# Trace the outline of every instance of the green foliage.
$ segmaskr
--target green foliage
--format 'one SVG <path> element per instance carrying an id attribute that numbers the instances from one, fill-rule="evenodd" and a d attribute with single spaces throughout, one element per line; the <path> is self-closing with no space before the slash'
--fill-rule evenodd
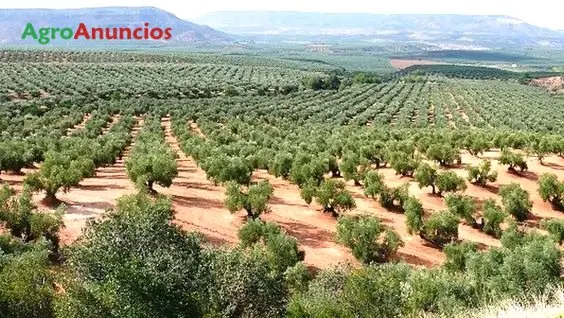
<path id="1" fill-rule="evenodd" d="M 289 290 L 293 294 L 299 292 L 303 292 L 307 291 L 309 282 L 312 278 L 312 275 L 307 267 L 304 262 L 300 261 L 293 266 L 288 268 L 284 273 L 285 280 Z"/>
<path id="2" fill-rule="evenodd" d="M 437 144 L 431 144 L 428 148 L 426 153 L 427 159 L 437 161 L 442 166 L 447 166 L 452 164 L 455 160 L 460 159 L 459 150 L 445 143 L 441 143 Z"/>
<path id="3" fill-rule="evenodd" d="M 390 160 L 389 158 L 390 165 L 396 172 L 396 174 L 403 176 L 407 176 L 412 177 L 419 164 L 419 160 L 404 152 L 400 151 L 390 152 Z"/>
<path id="4" fill-rule="evenodd" d="M 564 220 L 556 219 L 545 219 L 541 221 L 541 227 L 551 234 L 561 246 L 564 241 Z"/>
<path id="5" fill-rule="evenodd" d="M 538 183 L 539 187 L 538 192 L 543 201 L 548 201 L 556 208 L 560 209 L 564 209 L 564 181 L 559 181 L 557 175 L 549 173 L 544 173 L 539 179 Z"/>
<path id="6" fill-rule="evenodd" d="M 502 202 L 504 206 L 506 212 L 513 216 L 517 221 L 524 221 L 528 216 L 532 207 L 532 203 L 529 198 L 529 194 L 526 190 L 522 189 L 518 183 L 513 183 L 506 185 L 501 185 L 499 194 L 502 198 Z"/>
<path id="7" fill-rule="evenodd" d="M 455 172 L 451 171 L 445 171 L 437 175 L 436 181 L 437 191 L 440 196 L 446 192 L 451 192 L 464 191 L 467 187 L 464 179 L 458 176 Z"/>
<path id="8" fill-rule="evenodd" d="M 380 317 L 400 317 L 408 314 L 405 284 L 412 270 L 405 264 L 393 265 L 386 264 L 375 266 L 366 266 L 351 272 L 341 269 L 333 269 L 321 272 L 311 283 L 307 292 L 298 293 L 293 296 L 288 307 L 288 317 L 370 317 L 376 315 Z"/>
<path id="9" fill-rule="evenodd" d="M 457 243 L 450 243 L 445 246 L 443 250 L 446 256 L 446 260 L 443 266 L 446 270 L 456 272 L 464 272 L 466 268 L 466 263 L 468 258 L 472 256 L 478 249 L 478 245 L 474 242 L 464 241 Z"/>
<path id="10" fill-rule="evenodd" d="M 345 180 L 354 180 L 355 185 L 360 185 L 360 180 L 364 179 L 366 172 L 369 168 L 369 163 L 367 159 L 361 158 L 357 155 L 353 153 L 349 153 L 344 156 L 340 165 L 339 168 Z"/>
<path id="11" fill-rule="evenodd" d="M 404 213 L 406 217 L 406 222 L 407 230 L 409 234 L 419 233 L 423 226 L 423 222 L 424 210 L 421 201 L 414 197 L 409 197 L 403 205 Z"/>
<path id="12" fill-rule="evenodd" d="M 424 239 L 442 248 L 447 244 L 456 241 L 458 238 L 458 226 L 459 218 L 448 211 L 442 211 L 432 214 L 424 223 L 420 235 Z"/>
<path id="13" fill-rule="evenodd" d="M 450 194 L 444 198 L 449 211 L 456 216 L 460 218 L 465 220 L 468 225 L 475 227 L 478 225 L 474 217 L 476 212 L 476 208 L 475 203 L 473 198 L 469 196 L 456 194 Z"/>
<path id="14" fill-rule="evenodd" d="M 37 240 L 43 237 L 50 241 L 53 245 L 55 251 L 57 250 L 59 241 L 58 234 L 59 229 L 63 227 L 63 223 L 62 216 L 66 207 L 62 204 L 54 213 L 39 211 L 33 202 L 31 191 L 25 187 L 21 195 L 17 197 L 8 197 L 4 194 L 12 192 L 4 187 L 3 193 L 0 197 L 0 221 L 10 232 L 13 236 L 21 239 L 25 242 L 29 242 Z"/>
<path id="15" fill-rule="evenodd" d="M 426 163 L 422 163 L 415 171 L 415 180 L 418 184 L 420 188 L 431 186 L 432 188 L 432 193 L 435 194 L 436 192 L 436 182 L 438 174 L 435 168 Z"/>
<path id="16" fill-rule="evenodd" d="M 269 212 L 268 202 L 273 194 L 273 189 L 271 184 L 266 180 L 262 180 L 261 182 L 251 185 L 247 188 L 245 188 L 233 181 L 228 183 L 226 191 L 225 206 L 233 213 L 244 209 L 249 219 L 255 219 L 259 218 L 261 214 Z"/>
<path id="17" fill-rule="evenodd" d="M 320 186 L 316 189 L 315 198 L 318 203 L 323 206 L 324 213 L 325 212 L 336 214 L 356 208 L 356 204 L 350 192 L 347 190 L 344 182 L 330 179 L 322 182 Z"/>
<path id="18" fill-rule="evenodd" d="M 140 189 L 153 191 L 153 184 L 156 183 L 164 187 L 170 187 L 172 181 L 178 174 L 176 160 L 179 155 L 164 142 L 164 134 L 158 120 L 150 118 L 146 121 L 144 129 L 141 132 L 129 157 L 126 161 L 126 168 L 128 176 Z"/>
<path id="19" fill-rule="evenodd" d="M 251 220 L 242 226 L 239 230 L 238 234 L 242 247 L 246 248 L 255 246 L 255 244 L 262 244 L 266 251 L 267 256 L 271 263 L 273 269 L 282 274 L 287 269 L 295 265 L 303 259 L 303 252 L 299 251 L 296 239 L 283 233 L 280 227 L 273 223 L 258 220 Z"/>
<path id="20" fill-rule="evenodd" d="M 23 140 L 9 140 L 4 140 L 0 142 L 0 171 L 7 171 L 20 172 L 22 168 L 32 164 L 34 159 L 33 146 L 30 142 Z"/>
<path id="21" fill-rule="evenodd" d="M 390 188 L 386 187 L 381 191 L 379 199 L 380 204 L 385 208 L 390 210 L 397 209 L 402 210 L 405 202 L 409 196 L 409 183 L 404 183 L 403 185 L 395 188 Z"/>
<path id="22" fill-rule="evenodd" d="M 58 190 L 61 189 L 66 192 L 73 186 L 78 185 L 83 178 L 94 176 L 95 168 L 92 158 L 76 156 L 68 152 L 48 151 L 45 155 L 45 159 L 38 172 L 32 173 L 26 177 L 25 182 L 34 191 L 44 190 L 48 199 L 54 199 Z"/>
<path id="23" fill-rule="evenodd" d="M 508 214 L 502 210 L 502 208 L 496 204 L 496 203 L 493 199 L 489 199 L 484 202 L 483 209 L 483 218 L 482 227 L 482 231 L 497 238 L 501 237 L 502 233 L 501 225 L 506 218 Z"/>
<path id="24" fill-rule="evenodd" d="M 384 179 L 382 175 L 376 171 L 372 170 L 367 172 L 364 178 L 364 194 L 374 199 L 384 191 L 386 186 L 385 187 Z"/>
<path id="25" fill-rule="evenodd" d="M 277 177 L 281 177 L 284 179 L 288 179 L 290 175 L 290 171 L 292 167 L 292 159 L 293 159 L 291 154 L 283 153 L 279 153 L 274 157 L 273 161 L 274 161 L 271 173 L 275 175 Z"/>
<path id="26" fill-rule="evenodd" d="M 509 149 L 505 148 L 501 151 L 500 159 L 499 157 L 499 162 L 504 165 L 508 165 L 508 170 L 511 171 L 516 171 L 515 167 L 516 168 L 519 168 L 521 172 L 522 172 L 528 169 L 527 163 L 526 162 L 522 154 L 515 152 L 511 152 Z"/>
<path id="27" fill-rule="evenodd" d="M 497 171 L 491 171 L 491 163 L 489 160 L 485 160 L 478 166 L 467 166 L 466 169 L 468 172 L 468 181 L 476 185 L 482 186 L 486 186 L 487 182 L 495 182 L 497 179 Z"/>
<path id="28" fill-rule="evenodd" d="M 351 249 L 354 256 L 365 264 L 374 263 L 383 263 L 393 259 L 399 247 L 403 246 L 403 242 L 394 230 L 384 227 L 376 217 L 364 215 L 366 216 L 341 216 L 338 221 L 337 226 L 337 240 Z"/>
<path id="29" fill-rule="evenodd" d="M 211 317 L 284 317 L 288 296 L 284 275 L 273 271 L 268 257 L 260 246 L 248 250 L 207 250 L 206 255 L 206 264 L 202 270 L 204 275 L 206 285 L 201 298 L 205 315 Z M 191 316 L 189 312 L 179 312 L 178 316 Z"/>
<path id="30" fill-rule="evenodd" d="M 69 273 L 73 273 L 73 279 L 76 283 L 61 298 L 58 310 L 59 314 L 78 312 L 83 308 L 98 308 L 97 312 L 103 312 L 113 317 L 137 317 L 176 316 L 182 315 L 199 316 L 198 291 L 204 288 L 198 274 L 202 253 L 198 238 L 194 235 L 185 236 L 177 226 L 171 224 L 173 213 L 170 201 L 163 199 L 154 201 L 143 195 L 125 196 L 119 200 L 115 209 L 108 212 L 106 218 L 89 221 L 80 239 L 80 244 L 73 245 L 68 256 Z"/>
<path id="31" fill-rule="evenodd" d="M 36 243 L 31 246 L 31 250 L 22 252 L 23 253 L 3 254 L 4 248 L 0 249 L 0 316 L 5 317 L 23 318 L 32 317 L 53 317 L 53 309 L 52 305 L 55 295 L 55 291 L 53 287 L 54 280 L 53 275 L 49 267 L 49 261 L 48 259 L 49 251 L 44 243 Z"/>

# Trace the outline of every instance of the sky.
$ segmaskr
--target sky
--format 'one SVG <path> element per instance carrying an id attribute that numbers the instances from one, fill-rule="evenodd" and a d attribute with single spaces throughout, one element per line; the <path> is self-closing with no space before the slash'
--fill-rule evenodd
<path id="1" fill-rule="evenodd" d="M 193 19 L 206 13 L 214 11 L 243 11 L 260 10 L 283 11 L 330 12 L 357 13 L 377 13 L 388 14 L 399 13 L 480 14 L 508 15 L 538 26 L 560 30 L 564 30 L 564 0 L 539 0 L 531 1 L 509 0 L 430 0 L 426 1 L 416 0 L 397 0 L 387 1 L 351 0 L 344 1 L 326 0 L 289 0 L 279 1 L 257 0 L 199 0 L 195 1 L 177 0 L 75 0 L 71 1 L 49 0 L 32 0 L 18 1 L 0 0 L 0 8 L 51 8 L 55 9 L 109 6 L 155 6 L 170 12 L 184 19 Z"/>

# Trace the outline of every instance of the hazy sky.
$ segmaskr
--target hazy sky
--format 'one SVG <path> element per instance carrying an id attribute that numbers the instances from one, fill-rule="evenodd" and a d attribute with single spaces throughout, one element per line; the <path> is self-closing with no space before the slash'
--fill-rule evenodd
<path id="1" fill-rule="evenodd" d="M 351 0 L 342 1 L 330 0 L 285 0 L 281 1 L 255 0 L 199 0 L 195 1 L 177 0 L 79 0 L 67 1 L 53 0 L 49 1 L 41 0 L 30 0 L 20 1 L 0 0 L 0 8 L 72 8 L 106 6 L 155 6 L 171 12 L 180 17 L 186 19 L 194 18 L 211 11 L 260 10 L 284 10 L 322 12 L 400 13 L 442 13 L 465 14 L 496 14 L 507 15 L 522 19 L 532 24 L 550 28 L 564 30 L 564 2 L 560 0 L 539 0 L 531 1 L 509 0 L 431 0 L 427 1 L 415 0 L 397 0 L 387 1 Z"/>

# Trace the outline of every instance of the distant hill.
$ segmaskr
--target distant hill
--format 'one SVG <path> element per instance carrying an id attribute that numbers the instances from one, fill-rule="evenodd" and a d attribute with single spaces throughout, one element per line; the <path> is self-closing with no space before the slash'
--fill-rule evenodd
<path id="1" fill-rule="evenodd" d="M 0 44 L 31 44 L 21 40 L 21 35 L 27 23 L 32 22 L 36 28 L 45 27 L 70 27 L 75 29 L 81 21 L 89 27 L 142 27 L 144 22 L 148 22 L 151 27 L 172 27 L 173 42 L 200 43 L 213 43 L 229 41 L 231 36 L 208 27 L 185 21 L 166 11 L 152 7 L 108 7 L 103 8 L 68 9 L 64 10 L 44 9 L 0 9 Z M 70 44 L 66 41 L 62 42 L 55 41 L 54 44 L 61 43 Z"/>
<path id="2" fill-rule="evenodd" d="M 199 23 L 204 23 L 220 30 L 236 34 L 260 36 L 317 36 L 356 37 L 370 39 L 377 39 L 403 41 L 413 41 L 444 44 L 451 44 L 455 47 L 490 46 L 531 44 L 560 47 L 564 47 L 564 32 L 538 27 L 508 16 L 486 15 L 404 14 L 385 15 L 371 14 L 280 12 L 258 11 L 256 12 L 213 12 L 196 19 Z"/>

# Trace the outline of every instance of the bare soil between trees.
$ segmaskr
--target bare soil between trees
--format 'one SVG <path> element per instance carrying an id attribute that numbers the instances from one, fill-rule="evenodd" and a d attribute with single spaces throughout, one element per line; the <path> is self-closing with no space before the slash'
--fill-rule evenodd
<path id="1" fill-rule="evenodd" d="M 440 62 L 436 61 L 429 60 L 415 59 L 390 59 L 390 64 L 396 69 L 400 70 L 416 65 L 430 65 L 441 64 Z"/>
<path id="2" fill-rule="evenodd" d="M 175 223 L 187 230 L 201 232 L 213 245 L 235 245 L 238 241 L 237 230 L 246 219 L 245 213 L 231 214 L 223 205 L 225 189 L 208 180 L 205 173 L 192 158 L 188 157 L 180 150 L 177 139 L 172 135 L 169 118 L 164 118 L 162 124 L 165 130 L 166 142 L 180 155 L 177 161 L 179 174 L 170 188 L 154 187 L 158 192 L 171 197 L 175 214 Z M 308 205 L 301 199 L 299 188 L 288 181 L 277 178 L 259 169 L 253 173 L 253 180 L 268 179 L 273 186 L 274 194 L 270 202 L 271 212 L 262 216 L 264 220 L 275 222 L 296 238 L 300 246 L 305 252 L 306 265 L 317 268 L 325 268 L 342 263 L 358 264 L 348 249 L 338 244 L 335 238 L 337 220 L 329 214 L 324 214 L 320 206 L 315 203 Z M 114 165 L 98 168 L 95 177 L 86 179 L 66 193 L 59 193 L 57 197 L 67 205 L 68 210 L 64 217 L 65 226 L 60 233 L 63 244 L 69 244 L 78 238 L 88 219 L 101 217 L 114 206 L 119 197 L 137 192 L 127 176 L 125 162 L 128 152 L 125 156 Z M 564 179 L 564 159 L 556 156 L 546 157 L 544 165 L 540 165 L 537 158 L 527 157 L 529 171 L 520 175 L 509 173 L 505 167 L 498 164 L 499 151 L 490 151 L 478 158 L 462 152 L 463 165 L 449 169 L 466 178 L 465 166 L 469 164 L 476 165 L 486 158 L 492 160 L 492 168 L 498 171 L 498 180 L 485 188 L 469 184 L 465 194 L 473 197 L 480 207 L 484 200 L 491 198 L 501 202 L 498 192 L 500 185 L 516 182 L 529 192 L 533 202 L 532 217 L 526 224 L 536 228 L 541 218 L 564 218 L 564 213 L 556 211 L 538 196 L 537 178 L 545 172 L 555 173 L 560 179 Z M 445 258 L 444 253 L 416 236 L 408 234 L 403 214 L 386 210 L 376 201 L 364 196 L 362 188 L 348 181 L 347 188 L 353 193 L 357 207 L 349 213 L 375 215 L 385 224 L 395 229 L 406 244 L 399 249 L 398 258 L 410 264 L 429 267 L 441 264 Z M 442 198 L 432 195 L 430 188 L 420 189 L 412 179 L 398 176 L 390 167 L 378 170 L 384 175 L 387 186 L 397 186 L 410 182 L 410 194 L 419 197 L 428 214 L 447 209 Z M 499 240 L 461 223 L 459 227 L 459 238 L 476 242 L 483 248 L 500 245 Z M 0 179 L 20 191 L 25 175 L 1 174 Z M 42 209 L 50 209 L 40 203 L 44 194 L 35 194 L 34 199 Z M 142 119 L 133 128 L 134 138 L 142 125 Z M 192 122 L 193 131 L 199 128 Z M 23 170 L 28 173 L 34 170 Z"/>

